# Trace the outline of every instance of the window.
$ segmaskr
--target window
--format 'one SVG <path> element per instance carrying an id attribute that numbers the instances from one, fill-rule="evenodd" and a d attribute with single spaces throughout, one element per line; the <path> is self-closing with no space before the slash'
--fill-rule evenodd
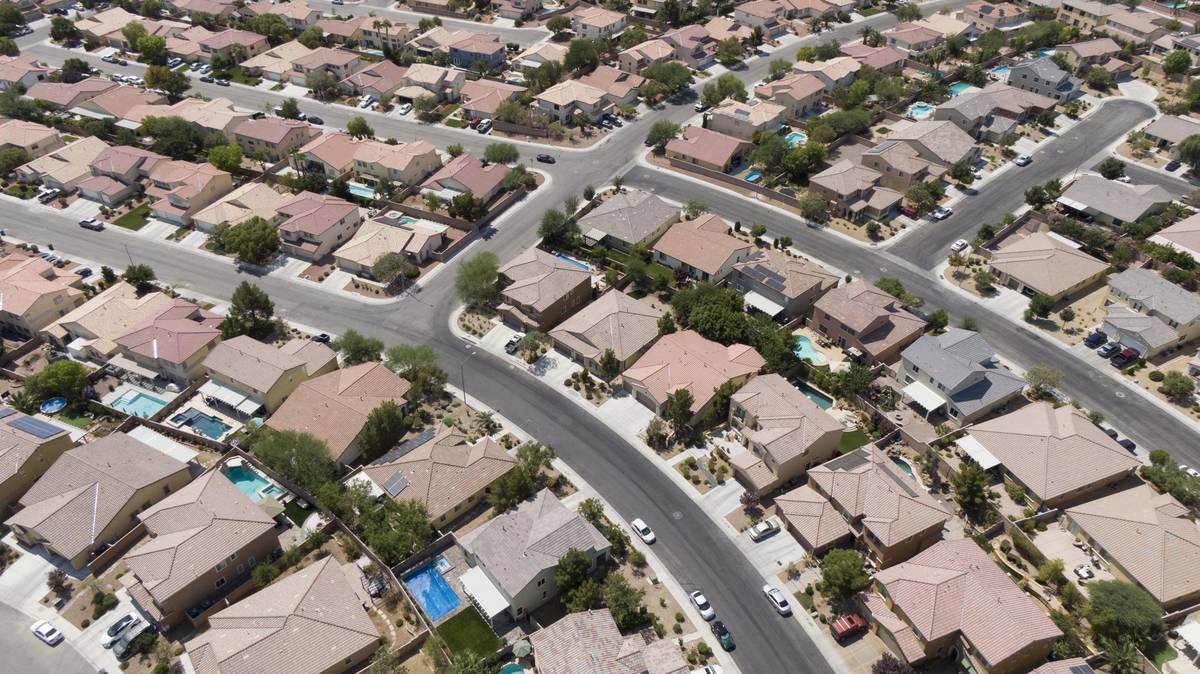
<path id="1" fill-rule="evenodd" d="M 539 579 L 537 586 L 540 587 L 544 585 L 545 583 L 545 578 Z"/>
<path id="2" fill-rule="evenodd" d="M 257 564 L 257 560 L 254 556 L 250 556 L 247 561 L 247 563 L 250 568 L 254 568 Z"/>
<path id="3" fill-rule="evenodd" d="M 240 564 L 236 567 L 236 571 L 238 575 L 240 575 L 244 573 L 245 569 L 245 565 L 244 564 Z"/>
<path id="4" fill-rule="evenodd" d="M 214 586 L 217 590 L 224 586 L 227 582 L 224 577 L 220 577 L 215 581 Z"/>
<path id="5" fill-rule="evenodd" d="M 215 568 L 216 571 L 219 572 L 223 571 L 227 566 L 227 562 L 225 561 L 221 561 L 223 562 L 219 562 Z M 223 583 L 223 578 L 222 581 Z"/>

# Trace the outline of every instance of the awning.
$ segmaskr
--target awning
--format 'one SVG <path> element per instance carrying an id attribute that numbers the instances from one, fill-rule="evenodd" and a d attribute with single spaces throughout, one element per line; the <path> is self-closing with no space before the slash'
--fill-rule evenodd
<path id="1" fill-rule="evenodd" d="M 141 376 L 152 380 L 160 376 L 158 372 L 140 365 L 134 361 L 122 355 L 117 355 L 109 360 L 109 364 L 123 371 Z"/>
<path id="2" fill-rule="evenodd" d="M 253 415 L 263 407 L 262 403 L 235 390 L 210 379 L 198 390 L 203 396 L 214 398 L 248 416 Z"/>
<path id="3" fill-rule="evenodd" d="M 907 396 L 913 399 L 916 404 L 928 412 L 932 412 L 945 404 L 944 399 L 936 391 L 919 381 L 915 381 L 903 388 L 903 393 Z"/>
<path id="4" fill-rule="evenodd" d="M 479 610 L 489 621 L 508 610 L 509 605 L 501 593 L 479 567 L 473 567 L 461 575 L 459 579 L 462 588 Z"/>
<path id="5" fill-rule="evenodd" d="M 744 302 L 745 306 L 750 306 L 772 317 L 776 316 L 784 310 L 783 306 L 754 291 L 749 291 L 744 296 Z"/>
<path id="6" fill-rule="evenodd" d="M 967 435 L 957 440 L 956 445 L 961 449 L 973 460 L 981 466 L 984 470 L 988 470 L 1002 463 L 971 435 Z"/>
<path id="7" fill-rule="evenodd" d="M 1079 212 L 1087 212 L 1088 208 L 1088 205 L 1065 196 L 1060 196 L 1057 200 L 1058 203 Z"/>
<path id="8" fill-rule="evenodd" d="M 183 463 L 187 463 L 195 459 L 198 452 L 154 430 L 147 426 L 137 425 L 126 433 L 131 437 Z"/>
<path id="9" fill-rule="evenodd" d="M 1186 622 L 1177 629 L 1178 636 L 1185 640 L 1195 649 L 1200 650 L 1200 623 L 1194 621 Z"/>
<path id="10" fill-rule="evenodd" d="M 607 235 L 607 233 L 596 228 L 592 228 L 584 234 L 585 241 L 593 245 L 603 240 Z"/>

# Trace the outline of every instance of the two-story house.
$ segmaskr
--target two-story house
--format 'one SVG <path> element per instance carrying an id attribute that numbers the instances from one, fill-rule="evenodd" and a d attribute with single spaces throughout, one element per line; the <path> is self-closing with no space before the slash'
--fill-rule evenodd
<path id="1" fill-rule="evenodd" d="M 231 191 L 233 187 L 231 175 L 207 163 L 199 164 L 178 160 L 156 163 L 149 175 L 146 193 L 152 200 L 151 211 L 155 217 L 180 225 L 191 224 L 192 215 Z"/>
<path id="2" fill-rule="evenodd" d="M 114 367 L 160 385 L 170 383 L 184 388 L 203 376 L 203 360 L 219 340 L 222 317 L 184 299 L 175 299 L 160 312 L 116 339 L 118 354 L 109 361 Z"/>
<path id="3" fill-rule="evenodd" d="M 655 260 L 673 269 L 680 269 L 690 277 L 700 281 L 719 283 L 729 276 L 735 265 L 749 258 L 753 249 L 753 245 L 727 234 L 731 226 L 716 214 L 705 214 L 693 220 L 686 220 L 674 223 L 653 245 L 652 250 Z"/>
<path id="4" fill-rule="evenodd" d="M 306 260 L 318 260 L 352 237 L 362 220 L 359 208 L 354 204 L 334 196 L 304 191 L 289 202 L 279 207 L 278 211 L 283 219 L 278 225 L 283 252 Z"/>
<path id="5" fill-rule="evenodd" d="M 234 128 L 234 139 L 245 155 L 252 157 L 261 157 L 269 161 L 277 162 L 287 157 L 293 149 L 303 146 L 321 133 L 320 129 L 300 120 L 288 119 L 276 117 L 246 120 Z"/>
<path id="6" fill-rule="evenodd" d="M 591 272 L 536 247 L 530 247 L 498 270 L 500 278 L 502 302 L 497 309 L 506 323 L 518 329 L 547 332 L 592 299 Z"/>
<path id="7" fill-rule="evenodd" d="M 1109 279 L 1109 296 L 1113 303 L 1106 307 L 1104 329 L 1110 337 L 1125 346 L 1134 347 L 1144 358 L 1151 358 L 1176 349 L 1200 337 L 1200 296 L 1169 281 L 1150 269 L 1132 267 Z"/>
<path id="8" fill-rule="evenodd" d="M 806 258 L 790 255 L 773 248 L 763 248 L 755 251 L 745 260 L 735 265 L 728 280 L 729 286 L 745 294 L 747 306 L 768 314 L 781 321 L 787 321 L 808 316 L 816 300 L 838 284 L 839 275 Z"/>
<path id="9" fill-rule="evenodd" d="M 957 425 L 965 425 L 989 415 L 1020 396 L 1025 386 L 1025 379 L 1000 365 L 994 350 L 980 333 L 949 327 L 943 334 L 922 336 L 902 351 L 898 374 L 905 386 L 903 392 L 925 411 L 926 417 L 942 411 Z"/>
<path id="10" fill-rule="evenodd" d="M 1043 95 L 1061 102 L 1066 102 L 1081 95 L 1081 81 L 1060 68 L 1048 56 L 1014 64 L 1011 68 L 1006 79 L 1007 83 L 1017 88 Z"/>
<path id="11" fill-rule="evenodd" d="M 870 363 L 889 362 L 895 359 L 903 348 L 917 339 L 924 331 L 926 322 L 903 307 L 898 299 L 861 279 L 852 282 L 829 291 L 815 302 L 812 323 L 816 330 L 855 357 L 864 359 Z"/>

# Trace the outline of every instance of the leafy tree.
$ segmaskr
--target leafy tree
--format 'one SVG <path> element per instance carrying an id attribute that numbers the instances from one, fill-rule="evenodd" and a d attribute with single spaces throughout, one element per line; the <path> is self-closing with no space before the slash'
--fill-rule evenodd
<path id="1" fill-rule="evenodd" d="M 1177 49 L 1164 56 L 1162 63 L 1162 68 L 1165 74 L 1169 76 L 1177 75 L 1186 73 L 1191 69 L 1192 63 L 1191 55 L 1185 49 Z"/>
<path id="2" fill-rule="evenodd" d="M 395 447 L 408 428 L 403 408 L 393 401 L 387 400 L 382 402 L 370 412 L 357 438 L 357 443 L 363 455 L 363 461 L 371 461 Z"/>
<path id="3" fill-rule="evenodd" d="M 661 336 L 674 333 L 676 330 L 676 324 L 674 319 L 669 312 L 659 318 L 657 323 L 658 335 Z"/>
<path id="4" fill-rule="evenodd" d="M 496 142 L 488 145 L 484 151 L 484 159 L 490 163 L 503 164 L 510 164 L 519 160 L 519 152 L 515 145 L 510 143 Z"/>
<path id="5" fill-rule="evenodd" d="M 51 18 L 50 27 L 50 35 L 51 39 L 57 42 L 70 45 L 78 41 L 80 37 L 80 32 L 71 20 L 62 16 L 55 16 Z"/>
<path id="6" fill-rule="evenodd" d="M 156 275 L 154 271 L 150 266 L 142 264 L 134 264 L 127 268 L 122 275 L 122 279 L 135 287 L 139 296 L 143 295 L 156 289 L 155 285 Z"/>
<path id="7" fill-rule="evenodd" d="M 600 50 L 593 40 L 586 38 L 578 38 L 571 41 L 563 60 L 563 67 L 570 71 L 589 71 L 595 68 L 600 62 Z"/>
<path id="8" fill-rule="evenodd" d="M 279 109 L 279 116 L 288 119 L 298 119 L 300 112 L 297 100 L 289 97 L 280 104 Z"/>
<path id="9" fill-rule="evenodd" d="M 339 90 L 338 80 L 325 70 L 314 70 L 307 73 L 305 80 L 305 84 L 319 100 L 328 100 L 334 97 Z"/>
<path id="10" fill-rule="evenodd" d="M 862 395 L 868 392 L 875 376 L 871 369 L 859 363 L 852 363 L 850 367 L 838 373 L 837 388 L 844 395 Z"/>
<path id="11" fill-rule="evenodd" d="M 1035 185 L 1027 188 L 1024 194 L 1025 201 L 1033 210 L 1039 210 L 1051 201 L 1043 186 L 1039 185 Z"/>
<path id="12" fill-rule="evenodd" d="M 740 41 L 737 38 L 731 37 L 718 42 L 715 53 L 715 57 L 718 62 L 727 67 L 732 67 L 741 62 L 744 54 L 744 49 Z"/>
<path id="13" fill-rule="evenodd" d="M 951 481 L 957 503 L 972 517 L 977 517 L 983 513 L 990 501 L 990 476 L 981 466 L 973 461 L 967 460 L 962 463 L 958 472 L 952 476 Z"/>
<path id="14" fill-rule="evenodd" d="M 867 587 L 872 579 L 865 573 L 863 557 L 851 549 L 835 548 L 828 553 L 821 562 L 823 592 L 840 599 L 848 599 Z"/>
<path id="15" fill-rule="evenodd" d="M 1100 91 L 1106 91 L 1112 88 L 1115 84 L 1113 78 L 1109 72 L 1100 66 L 1093 66 L 1088 72 L 1085 78 L 1087 85 Z"/>
<path id="16" fill-rule="evenodd" d="M 985 269 L 981 269 L 975 273 L 973 278 L 976 290 L 982 293 L 988 293 L 994 289 L 995 276 L 989 271 Z"/>
<path id="17" fill-rule="evenodd" d="M 420 270 L 403 254 L 392 251 L 378 257 L 372 266 L 372 276 L 381 283 L 389 284 L 401 277 L 414 278 L 420 274 Z"/>
<path id="18" fill-rule="evenodd" d="M 920 297 L 908 291 L 900 281 L 893 277 L 881 277 L 875 281 L 874 285 L 881 290 L 890 294 L 899 299 L 904 306 L 909 307 L 919 307 L 924 304 L 924 300 Z"/>
<path id="19" fill-rule="evenodd" d="M 1055 303 L 1052 297 L 1043 293 L 1038 293 L 1033 296 L 1030 301 L 1029 308 L 1033 315 L 1042 318 L 1047 318 L 1053 309 Z"/>
<path id="20" fill-rule="evenodd" d="M 1048 365 L 1041 364 L 1030 367 L 1026 372 L 1025 379 L 1027 383 L 1031 388 L 1031 392 L 1036 396 L 1040 396 L 1049 389 L 1058 387 L 1062 381 L 1062 374 L 1059 370 Z"/>
<path id="21" fill-rule="evenodd" d="M 242 152 L 238 145 L 230 143 L 231 144 L 221 145 L 211 148 L 208 153 L 208 162 L 217 168 L 227 172 L 234 172 L 240 168 L 242 160 Z"/>
<path id="22" fill-rule="evenodd" d="M 486 215 L 487 209 L 483 200 L 468 192 L 453 197 L 447 207 L 447 212 L 450 217 L 457 218 L 473 222 L 480 219 Z"/>
<path id="23" fill-rule="evenodd" d="M 1153 636 L 1162 631 L 1162 610 L 1156 599 L 1137 585 L 1116 580 L 1092 582 L 1088 585 L 1091 605 L 1088 617 L 1095 637 L 1113 642 L 1129 639 L 1140 645 L 1144 645 Z"/>
<path id="24" fill-rule="evenodd" d="M 975 178 L 968 163 L 964 160 L 956 163 L 950 167 L 950 177 L 964 185 L 969 185 L 973 183 Z"/>
<path id="25" fill-rule="evenodd" d="M 243 281 L 234 291 L 229 312 L 220 325 L 223 340 L 242 335 L 247 335 L 256 339 L 262 339 L 269 335 L 273 328 L 274 306 L 268 295 L 256 285 L 248 281 Z"/>
<path id="26" fill-rule="evenodd" d="M 774 59 L 768 65 L 769 80 L 777 80 L 789 74 L 792 69 L 792 64 L 783 59 Z"/>
<path id="27" fill-rule="evenodd" d="M 676 138 L 680 131 L 680 126 L 672 121 L 663 119 L 658 121 L 653 124 L 647 135 L 646 143 L 654 147 L 656 151 L 661 151 L 668 142 Z"/>
<path id="28" fill-rule="evenodd" d="M 605 578 L 602 591 L 604 605 L 609 609 L 619 630 L 628 631 L 646 622 L 646 609 L 643 603 L 644 591 L 631 586 L 624 576 L 619 571 L 613 571 Z"/>
<path id="29" fill-rule="evenodd" d="M 131 21 L 124 26 L 121 30 L 123 36 L 130 49 L 137 50 L 140 38 L 147 34 L 145 27 L 138 21 Z"/>
<path id="30" fill-rule="evenodd" d="M 905 4 L 897 7 L 894 12 L 898 20 L 902 22 L 907 22 L 916 21 L 922 18 L 922 13 L 920 7 L 915 4 Z"/>
<path id="31" fill-rule="evenodd" d="M 531 330 L 522 337 L 517 345 L 520 352 L 528 362 L 534 362 L 541 352 L 541 348 L 549 342 L 549 337 L 545 334 L 536 330 Z"/>
<path id="32" fill-rule="evenodd" d="M 1163 380 L 1160 385 L 1159 390 L 1170 399 L 1178 401 L 1187 401 L 1191 399 L 1195 391 L 1195 384 L 1193 379 L 1182 372 L 1176 371 L 1169 371 L 1165 375 Z"/>
<path id="33" fill-rule="evenodd" d="M 310 434 L 298 431 L 263 428 L 252 447 L 253 454 L 269 467 L 291 480 L 313 495 L 320 487 L 334 479 L 337 471 L 325 442 Z"/>
<path id="34" fill-rule="evenodd" d="M 555 585 L 561 594 L 569 595 L 591 577 L 591 569 L 592 563 L 587 554 L 576 548 L 569 548 L 560 559 L 555 574 Z"/>
<path id="35" fill-rule="evenodd" d="M 177 159 L 192 159 L 204 148 L 204 135 L 200 127 L 177 116 L 161 117 L 150 116 L 143 120 L 140 129 L 141 133 L 154 139 L 151 149 L 156 152 Z"/>
<path id="36" fill-rule="evenodd" d="M 547 21 L 546 26 L 547 29 L 557 36 L 560 35 L 570 29 L 571 21 L 568 17 L 560 14 L 552 17 Z"/>
<path id="37" fill-rule="evenodd" d="M 911 185 L 905 192 L 905 200 L 916 210 L 918 214 L 923 214 L 933 209 L 937 205 L 937 200 L 931 192 L 926 188 L 924 183 L 917 182 Z"/>
<path id="38" fill-rule="evenodd" d="M 292 32 L 285 19 L 278 14 L 266 13 L 255 17 L 248 22 L 247 27 L 252 31 L 266 37 L 272 45 L 278 45 L 291 39 Z"/>
<path id="39" fill-rule="evenodd" d="M 456 276 L 456 290 L 461 300 L 469 306 L 484 306 L 490 304 L 500 295 L 496 285 L 498 278 L 498 262 L 495 254 L 489 251 L 484 251 L 461 263 Z"/>
<path id="40" fill-rule="evenodd" d="M 363 335 L 354 330 L 348 330 L 332 342 L 333 349 L 341 354 L 343 362 L 348 366 L 374 361 L 378 361 L 382 359 L 383 344 L 381 340 Z"/>
<path id="41" fill-rule="evenodd" d="M 159 90 L 171 97 L 178 97 L 185 93 L 191 86 L 190 80 L 184 73 L 176 71 L 161 65 L 152 65 L 145 70 L 144 79 L 147 88 Z"/>
<path id="42" fill-rule="evenodd" d="M 464 150 L 463 145 L 456 143 L 450 145 L 446 147 L 446 151 L 453 159 L 463 154 Z"/>
<path id="43" fill-rule="evenodd" d="M 256 566 L 253 571 L 251 580 L 255 588 L 261 589 L 271 584 L 281 573 L 280 569 L 276 565 L 264 563 Z"/>
<path id="44" fill-rule="evenodd" d="M 222 231 L 220 238 L 220 244 L 224 250 L 235 255 L 244 264 L 263 265 L 269 262 L 274 255 L 280 248 L 280 238 L 276 227 L 260 217 L 256 216 Z"/>
<path id="45" fill-rule="evenodd" d="M 1200 171 L 1200 135 L 1191 135 L 1182 140 L 1176 147 L 1175 152 L 1176 156 L 1182 163 L 1187 164 L 1190 170 L 1194 172 Z"/>
<path id="46" fill-rule="evenodd" d="M 915 674 L 915 670 L 911 666 L 897 658 L 889 652 L 885 651 L 881 656 L 879 660 L 872 664 L 871 674 Z"/>
<path id="47" fill-rule="evenodd" d="M 400 344 L 389 348 L 384 355 L 388 367 L 410 382 L 409 401 L 414 403 L 428 396 L 441 394 L 447 381 L 447 373 L 439 366 L 437 354 L 429 346 Z"/>
<path id="48" fill-rule="evenodd" d="M 611 348 L 606 348 L 601 357 L 598 363 L 601 376 L 610 381 L 620 373 L 620 363 L 615 354 Z"/>
<path id="49" fill-rule="evenodd" d="M 144 35 L 139 38 L 136 48 L 140 55 L 143 63 L 157 65 L 165 65 L 167 59 L 165 39 L 163 37 L 152 35 Z"/>
<path id="50" fill-rule="evenodd" d="M 7 175 L 20 166 L 30 161 L 32 158 L 29 153 L 25 149 L 13 146 L 0 150 L 0 175 Z"/>
<path id="51" fill-rule="evenodd" d="M 671 61 L 652 65 L 641 72 L 642 77 L 659 83 L 664 86 L 667 94 L 673 94 L 686 86 L 692 76 L 686 67 L 677 62 Z"/>
<path id="52" fill-rule="evenodd" d="M 87 384 L 88 369 L 78 362 L 71 360 L 60 360 L 49 365 L 40 372 L 26 380 L 25 388 L 37 397 L 42 399 L 57 396 L 63 396 L 73 403 L 82 400 L 84 389 Z"/>
<path id="53" fill-rule="evenodd" d="M 324 34 L 321 28 L 315 24 L 308 27 L 297 36 L 296 40 L 309 49 L 316 49 L 324 45 Z"/>
<path id="54" fill-rule="evenodd" d="M 544 213 L 538 231 L 539 235 L 546 246 L 556 246 L 566 244 L 579 233 L 578 227 L 574 220 L 568 217 L 562 212 L 556 209 L 550 209 Z"/>
<path id="55" fill-rule="evenodd" d="M 947 313 L 944 309 L 937 309 L 930 314 L 927 323 L 927 329 L 933 334 L 940 334 L 944 332 L 949 323 L 949 317 Z"/>
<path id="56" fill-rule="evenodd" d="M 729 97 L 744 103 L 747 99 L 747 93 L 744 83 L 729 72 L 720 76 L 714 81 L 708 83 L 703 87 L 701 96 L 703 105 L 710 107 L 715 107 Z"/>
<path id="57" fill-rule="evenodd" d="M 1057 559 L 1048 559 L 1038 567 L 1037 580 L 1045 585 L 1054 587 L 1056 588 L 1068 582 L 1064 574 L 1064 560 L 1055 558 Z"/>
<path id="58" fill-rule="evenodd" d="M 679 388 L 669 395 L 662 408 L 662 415 L 671 426 L 676 435 L 682 435 L 687 428 L 693 415 L 691 408 L 695 402 L 691 392 L 685 388 Z"/>
<path id="59" fill-rule="evenodd" d="M 374 130 L 361 115 L 357 115 L 348 121 L 346 129 L 349 134 L 355 138 L 373 138 L 375 133 Z"/>
<path id="60" fill-rule="evenodd" d="M 1125 175 L 1126 163 L 1115 157 L 1108 157 L 1099 164 L 1098 169 L 1102 177 L 1112 180 Z"/>
<path id="61" fill-rule="evenodd" d="M 554 457 L 553 450 L 539 443 L 525 443 L 517 448 L 516 455 L 517 465 L 493 484 L 488 500 L 499 513 L 528 498 L 536 492 L 540 472 L 551 465 Z"/>
<path id="62" fill-rule="evenodd" d="M 813 222 L 822 222 L 827 218 L 828 212 L 827 208 L 828 204 L 827 200 L 818 194 L 811 192 L 805 192 L 798 200 L 798 208 L 802 217 Z"/>

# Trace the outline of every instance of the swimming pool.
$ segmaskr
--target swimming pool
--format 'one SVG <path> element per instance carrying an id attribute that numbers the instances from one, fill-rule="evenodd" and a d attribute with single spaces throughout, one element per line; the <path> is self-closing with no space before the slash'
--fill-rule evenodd
<path id="1" fill-rule="evenodd" d="M 354 183 L 349 183 L 347 186 L 348 191 L 355 196 L 370 199 L 375 199 L 375 190 L 366 186 Z"/>
<path id="2" fill-rule="evenodd" d="M 67 406 L 67 401 L 65 397 L 57 396 L 48 399 L 42 403 L 39 408 L 39 411 L 44 414 L 55 414 L 63 410 Z"/>
<path id="3" fill-rule="evenodd" d="M 196 429 L 204 435 L 214 440 L 218 440 L 233 427 L 219 419 L 190 407 L 186 410 L 170 418 L 171 423 Z"/>
<path id="4" fill-rule="evenodd" d="M 833 400 L 824 394 L 812 387 L 802 380 L 797 380 L 793 384 L 821 409 L 826 410 L 830 409 L 833 405 Z"/>
<path id="5" fill-rule="evenodd" d="M 587 264 L 583 262 L 561 253 L 556 253 L 555 256 L 585 271 L 591 271 L 591 268 Z"/>
<path id="6" fill-rule="evenodd" d="M 745 180 L 752 183 L 756 183 L 761 180 L 762 176 L 761 172 L 754 170 L 749 173 L 745 178 Z"/>
<path id="7" fill-rule="evenodd" d="M 957 96 L 975 87 L 967 82 L 957 82 L 949 86 L 950 97 Z"/>
<path id="8" fill-rule="evenodd" d="M 806 336 L 798 335 L 795 342 L 794 352 L 797 357 L 815 364 L 823 364 L 826 360 L 825 356 L 814 348 L 811 339 Z"/>
<path id="9" fill-rule="evenodd" d="M 286 493 L 283 489 L 269 481 L 252 468 L 244 465 L 226 466 L 223 473 L 240 491 L 256 503 L 269 496 L 278 497 Z"/>
<path id="10" fill-rule="evenodd" d="M 110 405 L 128 414 L 144 418 L 151 417 L 168 404 L 167 402 L 148 394 L 134 390 L 128 390 Z"/>
<path id="11" fill-rule="evenodd" d="M 916 102 L 909 106 L 907 113 L 909 117 L 915 120 L 922 120 L 931 116 L 935 109 L 927 103 L 921 102 Z"/>
<path id="12" fill-rule="evenodd" d="M 914 473 L 913 468 L 904 460 L 894 456 L 890 459 L 901 471 L 911 478 L 916 479 Z"/>
<path id="13" fill-rule="evenodd" d="M 461 604 L 457 595 L 436 567 L 436 562 L 431 562 L 422 566 L 416 571 L 404 577 L 403 582 L 431 622 L 436 622 L 454 611 Z"/>
<path id="14" fill-rule="evenodd" d="M 1038 51 L 1040 57 L 1046 57 L 1051 56 L 1057 52 L 1054 48 L 1043 48 Z"/>
<path id="15" fill-rule="evenodd" d="M 794 131 L 786 135 L 785 139 L 789 146 L 794 147 L 803 144 L 807 141 L 807 134 L 801 131 Z"/>
<path id="16" fill-rule="evenodd" d="M 1008 74 L 1011 69 L 1007 66 L 998 66 L 991 69 L 991 74 L 997 79 L 1003 80 Z"/>
<path id="17" fill-rule="evenodd" d="M 497 674 L 523 674 L 525 671 L 521 665 L 516 663 L 509 663 L 500 669 Z"/>

